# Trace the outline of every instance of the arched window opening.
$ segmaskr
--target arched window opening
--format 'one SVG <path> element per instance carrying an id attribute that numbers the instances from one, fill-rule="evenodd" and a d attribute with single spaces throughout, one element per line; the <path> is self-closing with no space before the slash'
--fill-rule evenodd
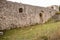
<path id="1" fill-rule="evenodd" d="M 43 17 L 41 16 L 43 16 L 41 12 L 39 15 L 40 19 L 40 23 L 43 23 Z"/>
<path id="2" fill-rule="evenodd" d="M 19 13 L 22 13 L 23 12 L 23 8 L 19 8 Z"/>
<path id="3" fill-rule="evenodd" d="M 42 13 L 40 13 L 39 16 L 42 17 Z"/>

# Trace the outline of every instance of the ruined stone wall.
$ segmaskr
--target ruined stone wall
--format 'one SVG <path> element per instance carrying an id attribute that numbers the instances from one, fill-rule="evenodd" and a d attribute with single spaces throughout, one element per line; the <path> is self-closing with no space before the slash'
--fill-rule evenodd
<path id="1" fill-rule="evenodd" d="M 60 13 L 56 13 L 52 18 L 54 22 L 56 22 L 60 21 Z"/>
<path id="2" fill-rule="evenodd" d="M 47 7 L 48 8 L 56 10 L 58 13 L 59 11 L 59 6 L 57 5 L 54 5 Z"/>
<path id="3" fill-rule="evenodd" d="M 44 8 L 44 7 L 32 6 L 33 5 L 21 4 L 22 3 L 10 2 L 10 1 L 5 1 L 4 2 L 2 1 L 0 2 L 0 30 L 4 30 L 4 29 L 19 28 L 19 27 L 30 26 L 30 25 L 41 24 L 41 23 L 44 23 L 48 21 L 52 16 L 55 15 L 55 12 L 56 12 L 55 10 L 52 9 Z M 21 9 L 21 8 L 23 8 Z M 22 10 L 22 11 L 21 11 Z"/>

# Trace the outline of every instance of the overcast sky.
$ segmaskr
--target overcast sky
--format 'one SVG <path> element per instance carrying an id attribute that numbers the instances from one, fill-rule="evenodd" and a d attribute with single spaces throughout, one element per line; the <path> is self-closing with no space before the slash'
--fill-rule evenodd
<path id="1" fill-rule="evenodd" d="M 60 0 L 7 0 L 10 1 L 17 2 L 27 4 L 38 6 L 45 6 L 43 7 L 54 5 L 60 5 Z"/>

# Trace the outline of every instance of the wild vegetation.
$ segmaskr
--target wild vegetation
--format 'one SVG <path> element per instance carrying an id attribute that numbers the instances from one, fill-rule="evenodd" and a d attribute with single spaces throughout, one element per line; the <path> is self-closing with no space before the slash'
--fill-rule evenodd
<path id="1" fill-rule="evenodd" d="M 0 36 L 0 40 L 56 40 L 54 39 L 58 40 L 59 39 L 60 40 L 59 36 L 60 38 L 60 29 L 59 31 L 60 27 L 60 22 L 55 22 L 57 23 L 52 23 L 44 24 L 40 25 L 30 26 L 26 28 L 22 28 L 10 30 L 6 31 L 4 35 L 2 36 Z M 58 33 L 58 34 L 57 35 L 57 33 Z"/>

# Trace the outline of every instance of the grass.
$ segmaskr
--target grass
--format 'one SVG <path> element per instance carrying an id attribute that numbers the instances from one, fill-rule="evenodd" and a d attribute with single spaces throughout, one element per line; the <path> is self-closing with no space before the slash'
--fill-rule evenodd
<path id="1" fill-rule="evenodd" d="M 60 14 L 60 12 L 55 13 L 58 14 Z"/>
<path id="2" fill-rule="evenodd" d="M 51 23 L 40 25 L 31 26 L 26 28 L 21 28 L 10 30 L 6 31 L 4 35 L 2 36 L 0 36 L 0 40 L 43 40 L 41 39 L 47 40 L 47 36 L 48 37 L 52 34 L 57 30 L 60 29 L 60 22 L 55 22 L 57 23 Z"/>

